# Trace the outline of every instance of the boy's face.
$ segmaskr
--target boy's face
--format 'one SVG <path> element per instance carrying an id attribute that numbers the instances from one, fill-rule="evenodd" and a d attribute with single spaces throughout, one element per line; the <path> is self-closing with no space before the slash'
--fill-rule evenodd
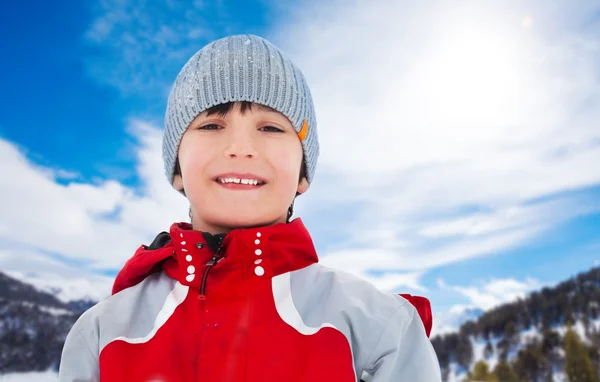
<path id="1" fill-rule="evenodd" d="M 175 176 L 174 183 L 175 189 L 183 189 L 191 205 L 194 229 L 217 233 L 227 232 L 235 228 L 267 225 L 285 222 L 287 218 L 287 211 L 297 192 L 303 193 L 309 188 L 305 177 L 299 182 L 303 153 L 301 142 L 288 119 L 278 112 L 254 104 L 250 110 L 241 111 L 238 103 L 225 115 L 215 114 L 208 116 L 206 112 L 196 117 L 183 135 L 178 154 L 181 174 Z"/>

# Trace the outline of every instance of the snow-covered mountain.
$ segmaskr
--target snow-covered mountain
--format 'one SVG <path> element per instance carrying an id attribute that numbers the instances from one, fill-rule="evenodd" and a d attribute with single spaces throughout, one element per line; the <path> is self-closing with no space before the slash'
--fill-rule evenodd
<path id="1" fill-rule="evenodd" d="M 576 364 L 578 369 L 586 365 L 588 375 L 598 375 L 600 368 L 600 268 L 595 268 L 587 272 L 582 273 L 552 288 L 545 288 L 515 302 L 502 305 L 483 313 L 473 312 L 476 318 L 463 323 L 457 331 L 443 330 L 432 338 L 446 381 L 464 381 L 469 372 L 483 374 L 488 370 L 492 373 L 498 365 L 502 370 L 495 371 L 506 376 L 511 372 L 515 381 L 519 379 L 534 382 L 565 382 L 569 362 Z M 461 312 L 457 309 L 456 314 L 461 319 Z"/>
<path id="2" fill-rule="evenodd" d="M 468 370 L 473 370 L 476 363 L 482 361 L 486 363 L 490 370 L 494 370 L 499 363 L 503 336 L 492 338 L 489 341 L 484 338 L 477 336 L 470 336 L 469 339 L 472 349 L 473 357 L 469 365 L 468 369 L 461 366 L 456 362 L 450 363 L 449 372 L 446 381 L 451 382 L 462 382 L 467 378 Z M 509 362 L 515 363 L 519 361 L 519 350 L 523 356 L 523 351 L 529 346 L 535 346 L 544 342 L 544 336 L 542 328 L 538 327 L 533 327 L 526 330 L 522 330 L 517 334 L 518 338 L 513 348 L 509 353 L 507 358 Z M 589 333 L 600 333 L 600 319 L 596 319 L 588 323 L 587 330 L 583 321 L 577 321 L 572 327 L 587 347 L 598 349 L 597 344 L 592 338 Z M 553 382 L 568 382 L 564 370 L 564 364 L 565 352 L 562 346 L 558 346 L 552 350 L 556 358 L 554 361 L 552 379 Z M 557 325 L 551 328 L 551 332 L 556 333 L 560 342 L 564 341 L 565 336 L 568 329 L 567 325 Z M 491 351 L 487 350 L 488 342 L 491 346 Z"/>
<path id="3" fill-rule="evenodd" d="M 0 272 L 0 374 L 12 373 L 57 371 L 63 344 L 67 334 L 75 321 L 85 308 L 79 304 L 69 304 L 58 299 L 55 295 L 41 291 L 29 284 L 24 283 Z"/>
<path id="4" fill-rule="evenodd" d="M 38 272 L 30 272 L 26 273 L 14 271 L 12 272 L 6 272 L 7 275 L 24 283 L 31 285 L 41 292 L 45 292 L 54 296 L 62 302 L 67 303 L 74 301 L 100 301 L 109 296 L 114 278 L 110 277 L 92 274 L 87 274 L 76 277 L 65 277 L 57 274 Z"/>
<path id="5" fill-rule="evenodd" d="M 63 344 L 69 330 L 79 315 L 97 302 L 109 296 L 114 278 L 99 275 L 83 274 L 77 277 L 38 272 L 30 272 L 26 273 L 13 271 L 5 273 L 0 272 L 0 381 L 15 382 L 53 382 L 57 380 L 57 371 Z"/>

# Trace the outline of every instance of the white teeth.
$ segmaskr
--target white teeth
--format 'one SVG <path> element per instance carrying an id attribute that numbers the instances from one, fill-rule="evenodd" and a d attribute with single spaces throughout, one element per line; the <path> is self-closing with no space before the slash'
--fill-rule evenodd
<path id="1" fill-rule="evenodd" d="M 250 185 L 258 185 L 259 181 L 255 179 L 248 179 L 228 178 L 219 178 L 218 180 L 219 182 L 224 184 L 231 183 L 241 184 Z"/>

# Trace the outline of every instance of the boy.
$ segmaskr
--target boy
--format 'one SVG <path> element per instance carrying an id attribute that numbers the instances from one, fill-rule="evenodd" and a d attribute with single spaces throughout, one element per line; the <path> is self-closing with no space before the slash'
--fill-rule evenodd
<path id="1" fill-rule="evenodd" d="M 300 219 L 290 221 L 295 197 L 307 191 L 314 175 L 319 150 L 314 109 L 310 91 L 300 70 L 272 44 L 257 36 L 232 36 L 209 43 L 189 60 L 178 75 L 168 99 L 163 146 L 164 169 L 171 184 L 190 201 L 191 223 L 174 223 L 168 232 L 160 233 L 150 246 L 141 246 L 116 277 L 112 296 L 85 312 L 70 331 L 64 347 L 59 374 L 60 381 L 357 381 L 362 378 L 376 382 L 399 381 L 441 381 L 439 364 L 417 310 L 405 298 L 380 291 L 361 279 L 320 265 L 311 238 Z"/>

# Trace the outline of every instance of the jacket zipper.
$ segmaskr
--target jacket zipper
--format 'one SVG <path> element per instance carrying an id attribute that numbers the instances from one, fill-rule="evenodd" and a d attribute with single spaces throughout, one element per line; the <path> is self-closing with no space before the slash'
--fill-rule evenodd
<path id="1" fill-rule="evenodd" d="M 220 246 L 213 256 L 211 260 L 207 264 L 207 266 L 204 271 L 201 280 L 199 295 L 199 299 L 206 299 L 206 287 L 207 283 L 208 275 L 211 269 L 223 258 L 222 255 L 224 250 L 224 246 Z"/>
<path id="2" fill-rule="evenodd" d="M 196 343 L 196 356 L 195 365 L 196 363 L 195 372 L 195 376 L 194 380 L 198 382 L 198 370 L 199 368 L 198 359 L 200 352 L 202 336 L 204 321 L 204 315 L 206 295 L 206 287 L 207 283 L 208 275 L 210 271 L 223 257 L 224 247 L 221 245 L 214 254 L 212 258 L 208 263 L 202 275 L 199 294 L 198 295 L 198 299 L 200 302 L 200 329 L 198 333 L 198 337 Z"/>

